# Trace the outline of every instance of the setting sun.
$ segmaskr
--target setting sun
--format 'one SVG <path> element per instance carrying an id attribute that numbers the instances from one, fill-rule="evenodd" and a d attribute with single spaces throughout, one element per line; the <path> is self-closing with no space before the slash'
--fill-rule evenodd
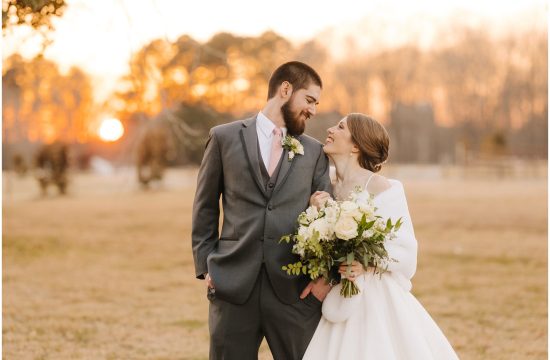
<path id="1" fill-rule="evenodd" d="M 115 141 L 121 138 L 124 133 L 124 128 L 122 124 L 119 120 L 114 118 L 113 118 L 103 120 L 100 126 L 99 131 L 99 135 L 102 140 L 107 141 Z"/>

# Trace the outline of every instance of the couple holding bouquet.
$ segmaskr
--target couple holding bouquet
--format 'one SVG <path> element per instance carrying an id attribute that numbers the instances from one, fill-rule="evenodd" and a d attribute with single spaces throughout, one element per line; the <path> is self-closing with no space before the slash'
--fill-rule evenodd
<path id="1" fill-rule="evenodd" d="M 293 61 L 282 65 L 274 71 L 269 82 L 267 103 L 259 113 L 248 119 L 211 128 L 198 178 L 193 211 L 192 245 L 197 278 L 205 280 L 209 305 L 210 359 L 257 359 L 259 346 L 265 337 L 275 360 L 312 359 L 457 359 L 456 354 L 436 324 L 410 292 L 412 278 L 416 269 L 417 245 L 402 183 L 377 174 L 388 157 L 389 137 L 383 126 L 368 116 L 357 113 L 349 114 L 327 130 L 328 135 L 324 145 L 303 133 L 306 122 L 315 115 L 323 84 L 316 71 L 304 63 Z M 224 222 L 219 230 L 220 198 Z M 330 174 L 329 158 L 334 166 L 334 174 Z"/>

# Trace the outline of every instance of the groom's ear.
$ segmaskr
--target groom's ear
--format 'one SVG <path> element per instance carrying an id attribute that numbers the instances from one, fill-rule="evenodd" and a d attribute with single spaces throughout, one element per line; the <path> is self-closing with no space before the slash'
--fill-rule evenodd
<path id="1" fill-rule="evenodd" d="M 280 86 L 279 89 L 280 96 L 284 99 L 285 99 L 289 98 L 292 94 L 293 89 L 291 84 L 287 81 L 283 81 Z"/>

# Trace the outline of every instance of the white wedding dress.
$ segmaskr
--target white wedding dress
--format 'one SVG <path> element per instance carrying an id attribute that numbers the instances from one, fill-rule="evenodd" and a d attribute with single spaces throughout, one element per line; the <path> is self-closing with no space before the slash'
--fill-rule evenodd
<path id="1" fill-rule="evenodd" d="M 458 359 L 457 355 L 437 325 L 427 312 L 411 293 L 411 279 L 416 270 L 417 256 L 417 245 L 402 184 L 396 180 L 389 180 L 392 187 L 373 198 L 378 214 L 385 219 L 391 218 L 394 223 L 401 216 L 403 224 L 397 234 L 397 238 L 390 240 L 385 245 L 390 257 L 399 261 L 389 263 L 388 272 L 381 275 L 374 275 L 371 270 L 357 278 L 356 283 L 360 290 L 359 294 L 346 299 L 340 295 L 341 285 L 335 285 L 324 301 L 322 308 L 323 315 L 303 358 L 309 360 L 390 360 L 394 359 L 413 360 L 435 360 Z M 364 197 L 370 196 L 365 189 L 359 196 Z"/>

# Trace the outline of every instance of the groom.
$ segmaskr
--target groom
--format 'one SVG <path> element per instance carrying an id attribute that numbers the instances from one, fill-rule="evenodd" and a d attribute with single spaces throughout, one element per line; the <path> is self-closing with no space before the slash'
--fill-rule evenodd
<path id="1" fill-rule="evenodd" d="M 311 194 L 318 190 L 330 191 L 329 163 L 320 143 L 303 133 L 306 121 L 315 114 L 321 92 L 322 82 L 316 71 L 304 63 L 294 61 L 283 64 L 270 77 L 267 103 L 259 113 L 251 118 L 218 126 L 211 129 L 199 172 L 193 210 L 192 244 L 197 278 L 206 280 L 209 305 L 210 359 L 240 360 L 257 359 L 259 346 L 265 336 L 275 360 L 301 359 L 320 319 L 322 301 L 331 288 L 323 281 L 309 282 L 307 277 L 287 275 L 280 267 L 297 260 L 291 252 L 292 244 L 278 243 L 282 235 L 292 233 L 296 228 L 298 215 L 307 208 Z M 291 135 L 295 140 L 292 146 L 282 146 L 281 141 Z M 220 195 L 222 199 L 223 222 L 220 234 L 218 228 L 220 212 Z M 301 143 L 303 154 L 299 153 Z"/>

